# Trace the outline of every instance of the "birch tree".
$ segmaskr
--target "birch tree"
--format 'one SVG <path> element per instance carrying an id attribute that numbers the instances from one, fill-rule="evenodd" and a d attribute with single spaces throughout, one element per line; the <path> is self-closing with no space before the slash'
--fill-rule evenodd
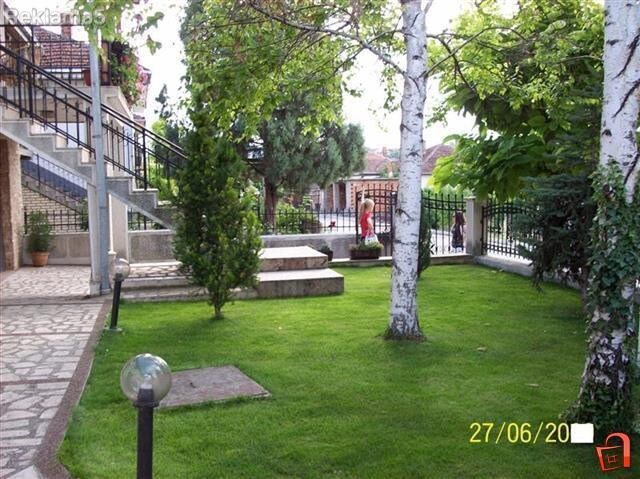
<path id="1" fill-rule="evenodd" d="M 402 27 L 400 31 L 389 30 L 377 33 L 370 42 L 364 35 L 360 24 L 364 22 L 366 2 L 352 1 L 346 2 L 342 9 L 349 12 L 348 19 L 335 28 L 322 24 L 307 24 L 291 19 L 291 15 L 284 15 L 271 11 L 265 6 L 266 2 L 250 1 L 252 8 L 266 16 L 303 31 L 323 33 L 355 46 L 356 54 L 366 50 L 375 55 L 387 67 L 388 77 L 395 78 L 394 73 L 403 77 L 403 90 L 401 104 L 399 175 L 399 186 L 394 229 L 394 251 L 392 267 L 390 315 L 387 337 L 393 339 L 420 339 L 423 335 L 419 323 L 417 307 L 417 287 L 418 246 L 421 196 L 421 165 L 423 153 L 423 124 L 426 96 L 427 68 L 426 43 L 426 13 L 434 0 L 400 0 Z M 398 64 L 388 49 L 377 46 L 374 41 L 385 36 L 392 36 L 396 33 L 401 33 L 404 46 L 405 68 Z M 327 19 L 334 23 L 337 15 L 329 15 Z"/>
<path id="2" fill-rule="evenodd" d="M 639 166 L 637 139 L 638 116 L 640 109 L 639 91 L 640 81 L 640 2 L 634 1 L 605 0 L 604 78 L 599 167 L 595 180 L 594 197 L 597 207 L 592 234 L 592 251 L 589 290 L 588 350 L 578 398 L 567 415 L 569 421 L 591 422 L 603 433 L 631 429 L 633 417 L 632 389 L 633 385 L 632 366 L 637 347 L 638 311 L 633 301 L 634 287 L 640 275 L 640 190 L 637 185 Z"/>
<path id="3" fill-rule="evenodd" d="M 183 36 L 193 47 L 186 47 L 191 83 L 201 93 L 206 89 L 211 95 L 210 108 L 219 114 L 218 128 L 227 129 L 235 116 L 245 118 L 245 131 L 249 132 L 270 115 L 292 87 L 311 92 L 321 84 L 329 94 L 316 95 L 303 122 L 306 129 L 314 129 L 331 109 L 331 94 L 335 104 L 337 91 L 341 94 L 340 76 L 352 67 L 357 56 L 367 50 L 383 63 L 382 81 L 393 98 L 397 79 L 404 80 L 401 102 L 399 195 L 397 201 L 388 338 L 417 339 L 422 337 L 416 306 L 416 295 L 421 188 L 420 175 L 423 147 L 423 123 L 426 95 L 427 68 L 425 19 L 432 0 L 401 0 L 396 3 L 383 0 L 338 0 L 323 2 L 290 2 L 250 0 L 195 0 L 190 6 L 194 22 L 183 27 Z"/>

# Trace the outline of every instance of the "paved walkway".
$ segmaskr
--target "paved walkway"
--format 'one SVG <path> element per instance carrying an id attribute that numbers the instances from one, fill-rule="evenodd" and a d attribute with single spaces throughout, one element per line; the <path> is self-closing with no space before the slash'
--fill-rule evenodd
<path id="1" fill-rule="evenodd" d="M 25 268 L 0 276 L 0 478 L 18 478 L 63 477 L 66 473 L 54 458 L 64 434 L 69 416 L 83 389 L 91 364 L 93 346 L 100 332 L 106 298 L 87 298 L 89 279 L 89 267 L 49 266 L 45 268 Z"/>

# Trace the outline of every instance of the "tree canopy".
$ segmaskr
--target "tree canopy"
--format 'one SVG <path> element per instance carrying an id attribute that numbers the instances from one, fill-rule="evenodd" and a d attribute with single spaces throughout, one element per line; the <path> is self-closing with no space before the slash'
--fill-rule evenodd
<path id="1" fill-rule="evenodd" d="M 523 187 L 523 177 L 592 170 L 597 161 L 602 91 L 603 8 L 590 0 L 522 0 L 512 18 L 501 12 L 497 0 L 483 1 L 479 9 L 464 14 L 457 19 L 451 41 L 446 44 L 437 44 L 432 48 L 433 64 L 440 65 L 440 88 L 446 99 L 436 110 L 434 119 L 441 119 L 448 109 L 475 115 L 478 133 L 458 136 L 457 150 L 452 156 L 439 162 L 434 173 L 436 184 L 462 185 L 473 190 L 481 197 L 494 193 L 500 198 L 512 197 Z"/>
<path id="2" fill-rule="evenodd" d="M 305 103 L 302 98 L 297 101 L 282 105 L 276 108 L 271 119 L 261 122 L 255 138 L 248 143 L 247 157 L 255 170 L 264 178 L 267 219 L 271 220 L 277 204 L 279 187 L 301 194 L 306 192 L 311 185 L 317 184 L 323 187 L 340 178 L 348 176 L 354 171 L 362 169 L 365 152 L 363 135 L 360 126 L 350 124 L 346 125 L 330 122 L 320 125 L 318 133 L 306 132 L 300 117 L 305 114 Z"/>

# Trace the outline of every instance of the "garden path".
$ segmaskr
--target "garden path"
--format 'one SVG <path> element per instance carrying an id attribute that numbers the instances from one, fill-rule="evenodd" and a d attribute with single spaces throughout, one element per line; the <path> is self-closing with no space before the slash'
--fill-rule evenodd
<path id="1" fill-rule="evenodd" d="M 26 267 L 12 273 L 3 273 L 0 284 L 0 478 L 19 478 L 62 477 L 67 473 L 56 460 L 55 455 L 66 428 L 68 418 L 81 393 L 90 369 L 94 344 L 100 332 L 106 310 L 105 297 L 88 298 L 90 268 L 77 266 L 50 266 L 43 268 Z"/>

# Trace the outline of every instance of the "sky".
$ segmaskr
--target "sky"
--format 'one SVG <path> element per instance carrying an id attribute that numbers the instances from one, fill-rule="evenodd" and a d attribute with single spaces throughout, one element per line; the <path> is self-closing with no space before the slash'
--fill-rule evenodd
<path id="1" fill-rule="evenodd" d="M 345 121 L 362 125 L 366 147 L 378 149 L 383 147 L 394 148 L 399 147 L 400 135 L 399 131 L 400 119 L 400 111 L 388 112 L 383 109 L 384 91 L 379 80 L 381 68 L 380 62 L 371 54 L 363 53 L 354 68 L 350 86 L 359 88 L 363 94 L 359 97 L 345 96 L 343 110 Z M 181 84 L 185 69 L 182 62 L 183 54 L 178 32 L 182 9 L 186 0 L 150 0 L 154 11 L 163 11 L 165 15 L 164 19 L 153 34 L 153 38 L 162 42 L 162 48 L 153 55 L 145 48 L 139 49 L 140 63 L 151 70 L 152 76 L 148 97 L 146 114 L 149 125 L 156 116 L 155 110 L 157 106 L 155 98 L 166 83 L 171 100 L 175 101 L 184 94 Z M 427 16 L 427 28 L 430 33 L 438 33 L 447 28 L 453 19 L 472 4 L 472 0 L 435 0 Z M 446 136 L 456 133 L 467 133 L 473 130 L 474 121 L 472 117 L 463 117 L 452 113 L 447 117 L 447 122 L 433 125 L 425 129 L 425 147 L 440 143 Z M 52 11 L 70 11 L 74 2 L 67 0 L 7 0 L 9 6 L 23 11 L 40 10 L 47 8 Z M 436 105 L 441 99 L 435 80 L 429 79 L 427 86 L 427 107 Z M 398 91 L 402 92 L 402 78 L 398 76 Z"/>

